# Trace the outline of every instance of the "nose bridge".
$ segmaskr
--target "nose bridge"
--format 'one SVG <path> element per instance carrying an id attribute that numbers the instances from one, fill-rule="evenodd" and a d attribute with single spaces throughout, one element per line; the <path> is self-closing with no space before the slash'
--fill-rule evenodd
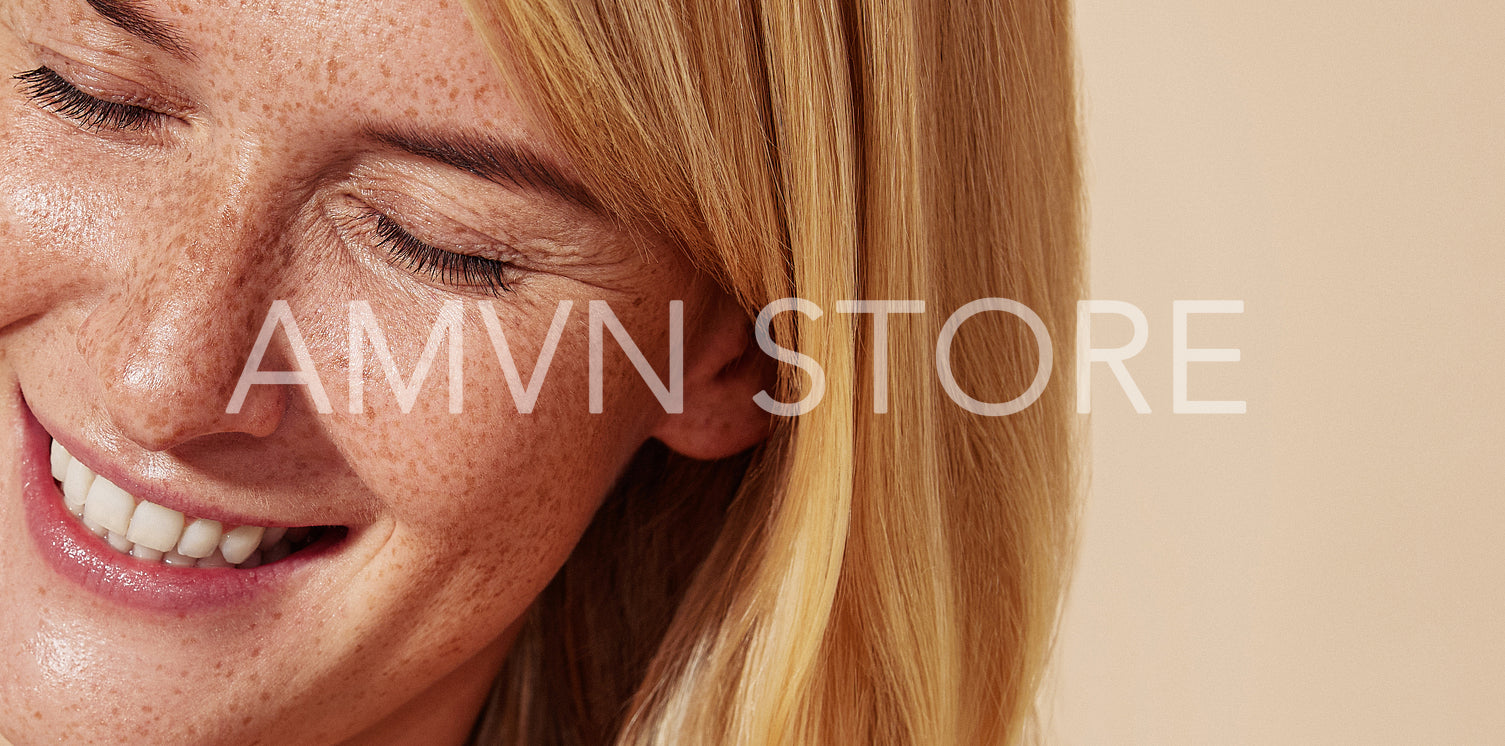
<path id="1" fill-rule="evenodd" d="M 292 197 L 280 192 L 268 162 L 250 147 L 218 162 L 234 164 L 191 180 L 174 200 L 153 200 L 168 213 L 144 218 L 159 221 L 163 229 L 143 233 L 160 237 L 149 245 L 128 247 L 130 254 L 105 297 L 88 316 L 78 334 L 79 349 L 99 377 L 109 415 L 123 435 L 152 450 L 164 450 L 198 435 L 235 431 L 266 436 L 276 429 L 285 403 L 278 387 L 258 387 L 235 416 L 225 411 L 260 326 L 257 308 L 264 312 L 277 288 L 288 216 L 296 213 L 296 205 L 282 204 Z"/>

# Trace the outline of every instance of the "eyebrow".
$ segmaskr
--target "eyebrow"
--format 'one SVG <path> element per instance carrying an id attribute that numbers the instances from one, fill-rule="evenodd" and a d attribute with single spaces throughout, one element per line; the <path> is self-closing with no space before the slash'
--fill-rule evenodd
<path id="1" fill-rule="evenodd" d="M 382 130 L 367 128 L 366 135 L 371 139 L 396 149 L 464 171 L 502 185 L 555 197 L 604 216 L 606 211 L 585 186 L 570 176 L 554 161 L 530 149 L 510 142 L 472 133 L 461 133 L 444 135 L 413 129 Z"/>
<path id="2" fill-rule="evenodd" d="M 93 10 L 113 25 L 147 43 L 179 58 L 192 57 L 192 51 L 177 27 L 156 17 L 138 0 L 84 0 Z"/>

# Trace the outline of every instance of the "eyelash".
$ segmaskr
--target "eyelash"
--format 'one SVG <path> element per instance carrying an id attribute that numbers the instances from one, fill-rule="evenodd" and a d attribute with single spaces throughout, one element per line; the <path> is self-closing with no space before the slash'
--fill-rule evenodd
<path id="1" fill-rule="evenodd" d="M 22 92 L 43 108 L 71 120 L 86 130 L 96 131 L 106 129 L 130 132 L 144 131 L 161 122 L 166 116 L 147 108 L 98 98 L 82 91 L 49 67 L 44 66 L 12 76 L 21 83 Z"/>
<path id="2" fill-rule="evenodd" d="M 364 219 L 369 222 L 368 228 L 377 239 L 377 247 L 388 251 L 394 263 L 415 274 L 423 274 L 453 286 L 479 289 L 495 297 L 512 289 L 507 276 L 512 268 L 509 263 L 477 256 L 452 252 L 437 248 L 413 236 L 392 219 L 381 213 L 372 211 Z"/>

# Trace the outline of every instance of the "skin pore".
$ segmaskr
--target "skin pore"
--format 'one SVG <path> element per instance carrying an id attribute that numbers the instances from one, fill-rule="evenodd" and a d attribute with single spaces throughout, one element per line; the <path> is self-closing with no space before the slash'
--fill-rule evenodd
<path id="1" fill-rule="evenodd" d="M 621 469 L 648 437 L 699 459 L 732 455 L 763 438 L 768 421 L 752 402 L 766 372 L 745 362 L 749 338 L 745 316 L 674 248 L 596 209 L 545 132 L 509 92 L 457 3 L 428 0 L 12 0 L 0 12 L 0 437 L 0 610 L 0 740 L 25 743 L 461 743 L 529 605 L 563 562 Z M 131 591 L 105 592 L 57 573 L 23 503 L 22 441 L 30 413 L 97 471 L 111 470 L 176 494 L 188 514 L 233 516 L 254 525 L 345 527 L 340 543 L 239 598 L 170 609 L 128 603 Z M 446 301 L 463 302 L 464 411 L 450 414 L 444 351 L 407 414 L 368 349 L 362 414 L 348 412 L 348 302 L 368 300 L 403 376 L 411 375 Z M 685 412 L 669 416 L 628 360 L 606 342 L 603 415 L 588 411 L 588 302 L 605 300 L 662 378 L 669 355 L 669 307 L 684 300 Z M 254 385 L 238 414 L 225 411 L 272 301 L 286 299 L 335 411 L 319 414 L 306 386 Z M 519 414 L 477 307 L 490 300 L 526 381 L 562 299 L 575 304 L 532 413 Z M 286 334 L 277 333 L 261 370 L 297 369 Z M 157 24 L 132 28 L 126 9 Z"/>

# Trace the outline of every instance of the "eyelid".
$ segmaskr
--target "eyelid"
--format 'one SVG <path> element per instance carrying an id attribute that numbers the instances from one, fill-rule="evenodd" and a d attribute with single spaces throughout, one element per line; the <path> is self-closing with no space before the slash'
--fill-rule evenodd
<path id="1" fill-rule="evenodd" d="M 50 68 L 43 66 L 12 76 L 25 96 L 39 109 L 53 113 L 79 129 L 100 135 L 129 135 L 150 134 L 159 128 L 167 117 L 148 108 L 101 99 L 82 91 Z"/>
<path id="2" fill-rule="evenodd" d="M 390 216 L 403 216 L 398 222 L 409 231 L 417 231 L 416 236 L 439 248 L 503 262 L 516 263 L 521 260 L 514 248 L 514 241 L 473 228 L 461 220 L 431 206 L 427 200 L 396 192 L 357 187 L 353 198 L 369 208 Z"/>
<path id="3" fill-rule="evenodd" d="M 438 245 L 412 233 L 404 223 L 384 210 L 348 193 L 338 198 L 326 210 L 342 240 L 370 254 L 378 261 L 431 285 L 455 292 L 495 297 L 510 290 L 527 273 L 526 269 L 505 258 L 489 256 L 484 252 L 467 251 L 467 247 L 448 244 Z"/>
<path id="4" fill-rule="evenodd" d="M 86 94 L 105 101 L 144 108 L 167 117 L 187 121 L 196 113 L 185 97 L 155 75 L 139 70 L 131 70 L 131 77 L 107 71 L 99 65 L 76 58 L 99 55 L 80 51 L 76 55 L 64 54 L 45 47 L 33 45 L 34 55 L 40 63 Z M 134 80 L 138 76 L 149 80 L 145 83 Z"/>

